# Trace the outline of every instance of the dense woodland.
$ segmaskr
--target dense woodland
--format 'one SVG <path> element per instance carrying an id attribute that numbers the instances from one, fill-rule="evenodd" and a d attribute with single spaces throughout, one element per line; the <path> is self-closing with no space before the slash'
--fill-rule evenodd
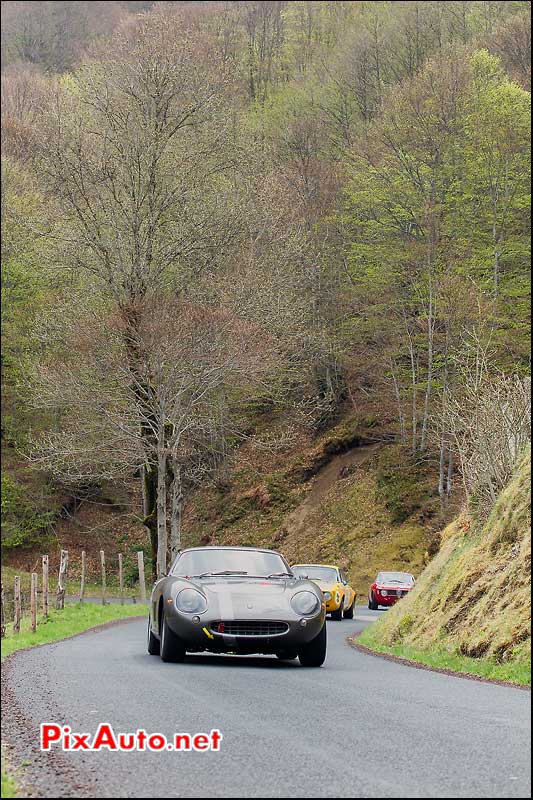
<path id="1" fill-rule="evenodd" d="M 414 2 L 2 2 L 2 253 L 3 398 L 2 449 L 8 456 L 2 476 L 2 513 L 11 546 L 21 545 L 47 522 L 47 497 L 59 486 L 79 491 L 106 481 L 135 482 L 143 496 L 143 518 L 159 573 L 187 535 L 182 524 L 182 508 L 193 491 L 228 476 L 228 457 L 243 441 L 263 449 L 283 446 L 304 427 L 317 435 L 347 414 L 369 413 L 402 444 L 405 460 L 431 467 L 443 507 L 453 491 L 464 491 L 484 514 L 508 479 L 529 435 L 530 179 L 530 3 L 469 0 Z M 42 479 L 40 500 L 16 476 L 18 462 L 30 463 Z M 274 432 L 253 422 L 273 415 L 284 424 Z"/>

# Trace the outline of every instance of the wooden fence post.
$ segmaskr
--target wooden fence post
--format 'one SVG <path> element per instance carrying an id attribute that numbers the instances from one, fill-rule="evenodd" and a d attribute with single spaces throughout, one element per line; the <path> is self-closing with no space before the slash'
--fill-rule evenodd
<path id="1" fill-rule="evenodd" d="M 66 588 L 66 580 L 68 568 L 68 550 L 61 550 L 60 565 L 59 570 L 56 603 L 56 607 L 59 611 L 64 608 Z"/>
<path id="2" fill-rule="evenodd" d="M 140 588 L 140 598 L 142 603 L 145 604 L 146 602 L 146 588 L 145 584 L 144 561 L 144 555 L 143 551 L 137 551 L 138 565 L 139 578 Z"/>
<path id="3" fill-rule="evenodd" d="M 42 612 L 45 619 L 49 618 L 48 617 L 49 611 L 48 603 L 49 581 L 49 555 L 43 555 L 42 558 Z"/>
<path id="4" fill-rule="evenodd" d="M 2 582 L 1 586 L 0 599 L 0 638 L 5 638 L 5 629 L 6 625 L 5 620 L 5 605 L 4 588 Z"/>
<path id="5" fill-rule="evenodd" d="M 31 631 L 35 633 L 37 626 L 37 585 L 38 577 L 37 573 L 31 573 L 31 590 L 30 599 L 31 621 Z"/>
<path id="6" fill-rule="evenodd" d="M 102 604 L 105 605 L 106 603 L 106 579 L 105 558 L 105 554 L 103 550 L 100 550 L 101 569 L 102 577 Z"/>
<path id="7" fill-rule="evenodd" d="M 79 602 L 83 604 L 84 598 L 85 587 L 86 573 L 86 552 L 83 550 L 81 553 L 81 570 L 80 591 Z"/>
<path id="8" fill-rule="evenodd" d="M 13 629 L 15 633 L 20 633 L 21 609 L 21 594 L 20 577 L 15 575 L 14 584 L 14 620 Z"/>
<path id="9" fill-rule="evenodd" d="M 119 580 L 119 592 L 121 605 L 125 604 L 124 603 L 124 597 L 123 588 L 124 590 L 123 581 L 123 557 L 121 553 L 119 553 L 118 556 Z"/>

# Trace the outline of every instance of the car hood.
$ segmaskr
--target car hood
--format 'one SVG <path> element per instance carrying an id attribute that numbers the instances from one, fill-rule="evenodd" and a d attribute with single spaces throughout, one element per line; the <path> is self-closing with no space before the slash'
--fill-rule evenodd
<path id="1" fill-rule="evenodd" d="M 183 589 L 194 587 L 205 595 L 208 605 L 202 620 L 269 619 L 275 620 L 298 617 L 291 606 L 291 599 L 297 592 L 305 590 L 313 592 L 322 600 L 321 594 L 317 586 L 310 581 L 292 577 L 271 579 L 248 577 L 207 576 L 203 578 L 188 578 L 176 576 L 169 576 L 165 579 L 163 595 L 167 603 L 171 603 Z"/>
<path id="2" fill-rule="evenodd" d="M 322 592 L 328 591 L 333 593 L 339 589 L 339 582 L 334 583 L 325 581 L 314 580 L 313 582 L 319 587 Z"/>
<path id="3" fill-rule="evenodd" d="M 208 602 L 207 616 L 224 620 L 266 618 L 274 619 L 285 618 L 288 612 L 293 615 L 290 600 L 297 591 L 306 590 L 316 591 L 317 587 L 307 581 L 303 581 L 293 578 L 267 580 L 263 578 L 229 578 L 210 577 L 188 581 L 188 585 L 193 585 L 204 593 Z"/>
<path id="4" fill-rule="evenodd" d="M 246 578 L 241 580 L 233 578 L 227 579 L 214 578 L 194 579 L 190 581 L 207 595 L 212 594 L 216 595 L 223 594 L 230 594 L 236 597 L 260 597 L 277 596 L 282 595 L 290 591 L 291 597 L 294 592 L 297 581 L 291 578 L 270 580 L 264 579 L 254 579 Z"/>

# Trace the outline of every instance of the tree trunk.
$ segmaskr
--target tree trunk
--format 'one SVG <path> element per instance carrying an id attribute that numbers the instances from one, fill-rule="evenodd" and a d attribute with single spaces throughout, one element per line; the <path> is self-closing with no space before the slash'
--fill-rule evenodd
<path id="1" fill-rule="evenodd" d="M 143 523 L 148 531 L 150 539 L 150 547 L 152 578 L 155 581 L 157 577 L 157 513 L 156 505 L 157 493 L 157 474 L 153 468 L 145 465 L 142 472 L 143 504 Z"/>
<path id="2" fill-rule="evenodd" d="M 173 460 L 173 478 L 172 485 L 171 508 L 170 537 L 170 543 L 171 559 L 173 561 L 181 547 L 181 524 L 183 497 L 181 474 L 181 467 L 174 458 Z"/>
<path id="3" fill-rule="evenodd" d="M 417 405 L 418 395 L 417 388 L 418 366 L 415 359 L 414 347 L 410 331 L 409 332 L 407 321 L 405 321 L 406 330 L 409 344 L 409 351 L 411 370 L 412 398 L 412 408 L 411 412 L 412 420 L 412 449 L 413 455 L 416 451 L 418 417 L 417 410 Z"/>
<path id="4" fill-rule="evenodd" d="M 434 305 L 433 282 L 430 276 L 429 289 L 428 329 L 428 357 L 427 378 L 424 405 L 424 413 L 422 422 L 420 442 L 420 452 L 425 452 L 427 444 L 427 436 L 431 395 L 432 391 L 433 381 L 434 349 Z"/>
<path id="5" fill-rule="evenodd" d="M 394 393 L 397 405 L 400 428 L 400 439 L 402 443 L 406 443 L 406 432 L 405 417 L 401 401 L 400 390 L 395 368 L 392 359 L 390 361 L 391 371 L 393 382 Z"/>
<path id="6" fill-rule="evenodd" d="M 66 588 L 66 583 L 68 568 L 68 550 L 61 550 L 56 599 L 56 609 L 61 611 L 64 607 Z"/>
<path id="7" fill-rule="evenodd" d="M 448 467 L 447 472 L 446 493 L 447 497 L 450 497 L 452 491 L 453 481 L 453 453 L 451 449 L 448 452 Z"/>
<path id="8" fill-rule="evenodd" d="M 168 531 L 167 526 L 167 456 L 163 442 L 159 441 L 158 447 L 157 514 L 157 576 L 158 578 L 166 574 L 167 566 Z"/>

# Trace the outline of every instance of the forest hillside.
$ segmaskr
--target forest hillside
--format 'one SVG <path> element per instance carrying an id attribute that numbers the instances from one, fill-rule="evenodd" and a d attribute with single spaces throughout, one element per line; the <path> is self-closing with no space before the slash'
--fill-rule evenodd
<path id="1" fill-rule="evenodd" d="M 31 572 L 46 551 L 55 571 L 61 547 L 70 549 L 72 578 L 78 574 L 78 553 L 86 549 L 90 572 L 96 575 L 100 549 L 124 555 L 128 580 L 137 580 L 135 551 L 143 549 L 153 575 L 162 574 L 180 547 L 200 543 L 242 543 L 278 547 L 288 558 L 339 561 L 362 594 L 378 568 L 423 569 L 439 549 L 440 532 L 467 504 L 482 528 L 530 438 L 530 3 L 489 0 L 435 2 L 2 2 L 2 549 L 4 566 Z"/>

